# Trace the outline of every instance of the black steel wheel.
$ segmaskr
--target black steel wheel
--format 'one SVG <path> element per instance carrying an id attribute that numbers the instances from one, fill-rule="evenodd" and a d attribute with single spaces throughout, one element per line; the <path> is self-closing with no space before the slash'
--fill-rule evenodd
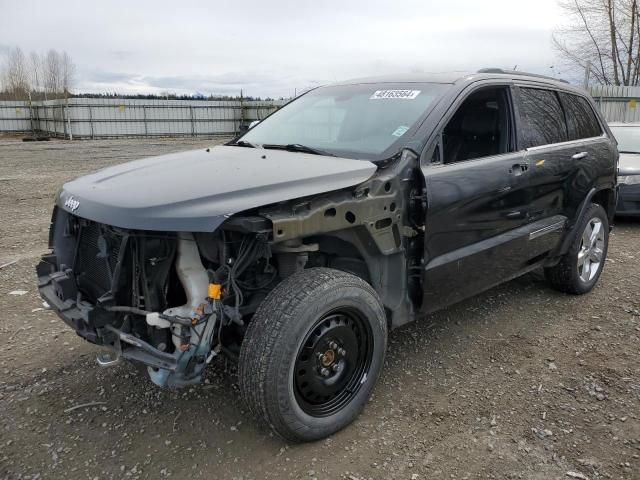
<path id="1" fill-rule="evenodd" d="M 339 310 L 330 313 L 317 321 L 303 342 L 296 359 L 295 370 L 295 379 L 296 397 L 301 408 L 310 415 L 318 417 L 330 415 L 346 406 L 357 393 L 368 371 L 373 353 L 371 328 L 358 311 Z"/>
<path id="2" fill-rule="evenodd" d="M 345 427 L 355 419 L 368 400 L 382 367 L 386 345 L 387 329 L 385 312 L 375 291 L 362 279 L 346 272 L 324 268 L 315 268 L 299 272 L 283 281 L 268 295 L 254 316 L 247 330 L 241 349 L 239 367 L 239 383 L 243 397 L 252 412 L 263 419 L 281 436 L 291 441 L 309 441 L 325 437 Z"/>

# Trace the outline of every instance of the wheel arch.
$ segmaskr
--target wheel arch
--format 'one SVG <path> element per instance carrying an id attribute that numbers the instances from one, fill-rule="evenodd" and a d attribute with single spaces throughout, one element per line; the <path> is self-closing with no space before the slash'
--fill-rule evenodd
<path id="1" fill-rule="evenodd" d="M 596 203 L 602 206 L 607 214 L 610 227 L 613 223 L 617 201 L 617 194 L 614 188 L 606 187 L 608 188 L 602 188 L 594 192 L 591 198 L 591 202 Z"/>
<path id="2" fill-rule="evenodd" d="M 412 320 L 415 314 L 413 304 L 408 298 L 406 263 L 405 251 L 401 249 L 392 253 L 383 253 L 378 249 L 375 241 L 368 229 L 360 227 L 347 229 L 314 236 L 307 240 L 319 243 L 319 253 L 338 254 L 345 255 L 337 257 L 340 262 L 331 262 L 326 266 L 356 275 L 371 285 L 378 295 L 386 311 L 388 324 L 390 328 L 396 327 Z M 352 267 L 358 263 L 349 264 L 348 259 L 361 262 L 362 267 L 359 271 Z"/>
<path id="3" fill-rule="evenodd" d="M 579 226 L 579 221 L 592 203 L 596 203 L 602 206 L 607 214 L 610 229 L 613 221 L 617 199 L 617 193 L 614 187 L 608 186 L 601 187 L 593 187 L 588 193 L 577 210 L 574 218 L 569 221 L 567 232 L 558 250 L 556 258 L 566 253 L 569 249 L 572 241 L 576 234 L 576 231 Z"/>

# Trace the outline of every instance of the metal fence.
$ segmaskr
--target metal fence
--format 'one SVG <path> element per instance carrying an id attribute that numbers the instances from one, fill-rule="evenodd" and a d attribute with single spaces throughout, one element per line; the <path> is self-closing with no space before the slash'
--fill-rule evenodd
<path id="1" fill-rule="evenodd" d="M 50 136 L 72 139 L 90 138 L 222 135 L 234 135 L 253 121 L 263 119 L 287 101 L 257 101 L 157 100 L 74 98 L 67 100 L 53 100 L 36 102 L 0 101 L 0 132 L 35 132 Z"/>
<path id="2" fill-rule="evenodd" d="M 287 101 L 249 101 L 165 100 L 73 98 L 68 100 L 54 100 L 33 102 L 17 101 L 0 101 L 0 132 L 34 132 L 55 137 L 76 139 L 89 138 L 224 135 L 234 135 L 253 121 L 263 119 Z M 590 88 L 590 92 L 603 115 L 607 121 L 640 122 L 640 87 L 596 86 Z"/>
<path id="3" fill-rule="evenodd" d="M 30 122 L 29 106 L 28 102 L 12 101 L 8 102 L 0 101 L 0 132 L 24 132 L 31 129 Z"/>
<path id="4" fill-rule="evenodd" d="M 604 117 L 607 122 L 640 122 L 640 87 L 618 86 L 595 86 L 590 88 L 590 92 Z"/>

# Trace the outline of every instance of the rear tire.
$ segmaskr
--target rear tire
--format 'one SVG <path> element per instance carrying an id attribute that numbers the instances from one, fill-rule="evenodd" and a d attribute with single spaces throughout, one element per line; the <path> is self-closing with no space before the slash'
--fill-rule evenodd
<path id="1" fill-rule="evenodd" d="M 259 307 L 248 328 L 241 347 L 239 363 L 239 384 L 243 398 L 254 415 L 263 419 L 277 434 L 290 441 L 310 441 L 320 439 L 332 434 L 350 424 L 359 414 L 370 396 L 383 364 L 387 338 L 387 327 L 384 309 L 375 291 L 363 280 L 351 274 L 327 268 L 314 268 L 301 271 L 286 279 L 274 288 Z"/>
<path id="2" fill-rule="evenodd" d="M 597 282 L 604 266 L 608 249 L 609 229 L 608 218 L 604 208 L 597 204 L 591 204 L 577 224 L 575 236 L 568 251 L 557 265 L 545 269 L 545 276 L 552 287 L 562 292 L 574 294 L 583 294 L 591 291 Z"/>

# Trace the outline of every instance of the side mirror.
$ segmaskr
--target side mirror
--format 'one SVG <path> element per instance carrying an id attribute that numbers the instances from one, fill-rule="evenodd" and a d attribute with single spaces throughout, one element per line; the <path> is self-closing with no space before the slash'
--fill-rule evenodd
<path id="1" fill-rule="evenodd" d="M 252 121 L 249 125 L 249 129 L 251 129 L 259 123 L 260 123 L 260 120 L 256 120 Z"/>

